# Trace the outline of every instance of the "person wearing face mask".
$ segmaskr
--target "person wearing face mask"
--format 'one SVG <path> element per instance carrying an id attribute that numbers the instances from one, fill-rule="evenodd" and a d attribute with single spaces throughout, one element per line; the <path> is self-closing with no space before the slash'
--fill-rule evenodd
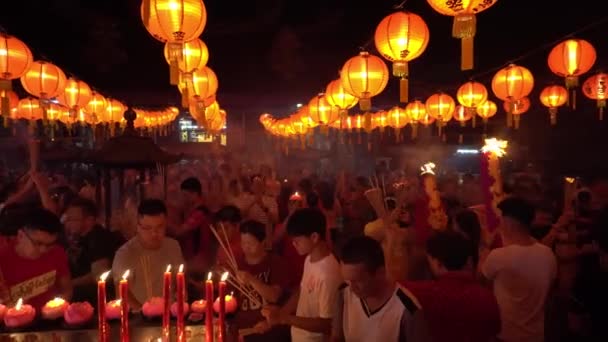
<path id="1" fill-rule="evenodd" d="M 12 245 L 0 251 L 0 302 L 6 304 L 15 302 L 20 298 L 37 309 L 41 308 L 48 301 L 58 296 L 69 301 L 72 296 L 72 285 L 67 256 L 63 248 L 58 245 L 58 237 L 62 231 L 62 226 L 57 216 L 47 210 L 38 208 L 30 208 L 23 218 Z"/>

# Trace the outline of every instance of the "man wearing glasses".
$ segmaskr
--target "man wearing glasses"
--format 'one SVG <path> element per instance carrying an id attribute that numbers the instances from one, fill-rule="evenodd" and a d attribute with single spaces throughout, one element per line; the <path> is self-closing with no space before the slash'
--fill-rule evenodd
<path id="1" fill-rule="evenodd" d="M 184 263 L 180 246 L 176 240 L 166 237 L 167 219 L 167 210 L 165 205 L 161 200 L 149 199 L 141 202 L 138 209 L 137 235 L 131 239 L 118 249 L 115 255 L 112 267 L 112 272 L 116 286 L 127 269 L 130 271 L 129 282 L 130 295 L 129 300 L 131 307 L 136 309 L 141 307 L 149 298 L 162 296 L 163 276 L 167 265 L 172 265 L 173 270 L 177 269 L 179 265 Z"/>
<path id="2" fill-rule="evenodd" d="M 72 287 L 67 256 L 65 250 L 57 244 L 57 239 L 63 229 L 58 217 L 44 209 L 36 208 L 30 210 L 23 218 L 23 223 L 18 231 L 15 241 L 9 248 L 4 248 L 0 254 L 0 287 L 2 291 L 2 303 L 15 303 L 19 298 L 39 309 L 48 301 L 56 297 L 60 297 L 70 301 L 72 294 Z"/>

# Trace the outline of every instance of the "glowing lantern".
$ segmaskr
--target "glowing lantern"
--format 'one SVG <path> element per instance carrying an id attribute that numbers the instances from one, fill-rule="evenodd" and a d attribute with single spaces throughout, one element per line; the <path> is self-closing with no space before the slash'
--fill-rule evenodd
<path id="1" fill-rule="evenodd" d="M 205 43 L 197 38 L 193 40 L 185 42 L 182 47 L 182 59 L 178 63 L 179 70 L 183 73 L 189 74 L 193 72 L 194 70 L 202 68 L 207 64 L 209 57 L 209 52 Z M 169 43 L 165 43 L 164 54 L 167 63 L 171 64 L 171 57 L 169 54 L 170 49 L 169 47 Z"/>
<path id="2" fill-rule="evenodd" d="M 66 83 L 63 93 L 60 97 L 60 102 L 64 104 L 73 111 L 77 111 L 81 108 L 83 108 L 87 106 L 91 98 L 92 94 L 90 87 L 84 82 L 73 78 L 69 78 Z"/>
<path id="3" fill-rule="evenodd" d="M 531 103 L 528 97 L 524 97 L 512 102 L 507 102 L 503 103 L 503 107 L 506 111 L 511 110 L 512 117 L 513 121 L 513 126 L 516 130 L 519 128 L 520 116 L 525 113 L 530 109 Z"/>
<path id="4" fill-rule="evenodd" d="M 482 119 L 484 124 L 487 124 L 488 119 L 494 116 L 497 112 L 497 107 L 496 103 L 490 100 L 486 100 L 485 102 L 479 105 L 476 109 L 477 115 L 479 115 Z"/>
<path id="5" fill-rule="evenodd" d="M 105 97 L 97 92 L 93 91 L 91 95 L 91 98 L 85 108 L 86 113 L 88 114 L 92 123 L 96 123 L 103 118 L 103 116 L 108 106 Z"/>
<path id="6" fill-rule="evenodd" d="M 557 75 L 565 78 L 565 85 L 568 90 L 572 89 L 578 86 L 578 77 L 587 72 L 592 68 L 596 60 L 596 52 L 593 46 L 587 41 L 580 39 L 569 39 L 560 43 L 551 50 L 548 57 L 548 65 L 552 72 Z M 575 92 L 573 89 L 572 93 L 572 104 L 575 108 Z"/>
<path id="7" fill-rule="evenodd" d="M 386 112 L 384 111 L 379 111 L 381 112 L 374 113 L 372 116 L 372 129 L 380 128 L 380 132 L 384 132 L 384 128 L 388 126 L 388 117 Z"/>
<path id="8" fill-rule="evenodd" d="M 331 105 L 336 107 L 340 109 L 342 117 L 345 115 L 347 110 L 353 107 L 358 103 L 359 99 L 353 95 L 345 91 L 340 79 L 338 79 L 329 83 L 326 88 L 325 94 L 327 102 Z"/>
<path id="9" fill-rule="evenodd" d="M 406 126 L 409 121 L 409 119 L 406 109 L 396 106 L 392 108 L 387 112 L 388 121 L 388 125 L 396 129 L 400 129 Z"/>
<path id="10" fill-rule="evenodd" d="M 179 64 L 183 59 L 183 44 L 199 37 L 202 33 L 206 24 L 207 16 L 205 5 L 202 0 L 143 0 L 141 7 L 141 14 L 144 25 L 149 33 L 156 39 L 164 43 L 168 43 L 168 51 L 171 73 L 171 84 L 177 85 L 178 79 Z"/>
<path id="11" fill-rule="evenodd" d="M 23 87 L 28 93 L 41 99 L 42 100 L 46 100 L 61 94 L 64 91 L 66 83 L 66 77 L 63 71 L 58 67 L 50 63 L 42 61 L 34 61 L 30 68 L 21 78 L 21 82 Z"/>
<path id="12" fill-rule="evenodd" d="M 445 121 L 446 117 L 451 119 L 455 109 L 455 102 L 453 98 L 447 94 L 443 93 L 438 93 L 431 96 L 427 99 L 425 103 L 426 107 L 426 112 L 432 117 L 440 121 Z"/>
<path id="13" fill-rule="evenodd" d="M 400 102 L 408 102 L 408 81 L 409 73 L 408 62 L 420 56 L 425 50 L 429 41 L 429 30 L 426 24 L 422 18 L 414 13 L 401 11 L 392 14 L 384 18 L 380 23 L 376 29 L 374 38 L 376 47 L 382 56 L 393 63 L 393 75 L 400 78 Z"/>
<path id="14" fill-rule="evenodd" d="M 218 89 L 218 80 L 216 75 L 211 68 L 205 66 L 202 69 L 196 70 L 192 73 L 192 94 L 190 94 L 196 101 L 200 103 L 206 99 L 215 95 Z M 202 103 L 203 107 L 206 104 Z"/>
<path id="15" fill-rule="evenodd" d="M 453 119 L 459 122 L 460 122 L 461 127 L 465 127 L 467 121 L 472 119 L 472 112 L 465 107 L 461 105 L 460 105 L 456 107 L 456 108 L 453 115 Z"/>
<path id="16" fill-rule="evenodd" d="M 107 106 L 104 115 L 104 121 L 108 123 L 110 127 L 110 135 L 114 136 L 115 131 L 116 127 L 116 123 L 118 123 L 122 121 L 126 108 L 119 100 L 107 98 L 106 101 Z"/>
<path id="17" fill-rule="evenodd" d="M 12 36 L 0 32 L 0 91 L 10 91 L 12 88 L 11 80 L 19 78 L 26 73 L 29 69 L 33 60 L 32 54 L 27 45 L 20 40 Z M 10 116 L 10 99 L 2 95 L 1 100 L 0 114 L 6 117 Z"/>
<path id="18" fill-rule="evenodd" d="M 64 115 L 68 112 L 67 108 L 64 107 L 60 105 L 54 103 L 50 103 L 48 108 L 47 111 L 47 119 L 52 121 L 64 119 Z"/>
<path id="19" fill-rule="evenodd" d="M 339 111 L 337 107 L 331 105 L 327 100 L 325 94 L 322 93 L 317 96 L 311 99 L 308 104 L 309 115 L 313 122 L 320 126 L 328 126 L 332 124 L 339 119 Z"/>
<path id="20" fill-rule="evenodd" d="M 22 99 L 18 102 L 17 109 L 17 119 L 25 119 L 31 122 L 38 120 L 43 118 L 43 111 L 39 101 L 31 97 L 26 98 Z"/>
<path id="21" fill-rule="evenodd" d="M 341 81 L 342 85 L 347 92 L 359 98 L 361 110 L 367 111 L 371 109 L 371 98 L 381 93 L 385 88 L 388 82 L 388 68 L 381 58 L 371 55 L 367 52 L 361 52 L 359 55 L 348 60 L 344 65 L 341 71 Z"/>
<path id="22" fill-rule="evenodd" d="M 585 96 L 589 98 L 597 101 L 597 107 L 599 110 L 599 120 L 603 120 L 603 113 L 606 106 L 606 100 L 608 96 L 608 91 L 607 87 L 608 83 L 608 74 L 604 73 L 599 73 L 593 76 L 592 76 L 583 83 L 582 90 Z"/>
<path id="23" fill-rule="evenodd" d="M 510 65 L 498 71 L 494 76 L 492 80 L 492 89 L 496 97 L 497 97 L 505 102 L 507 114 L 507 126 L 511 128 L 514 109 L 514 103 L 518 100 L 528 96 L 532 90 L 534 85 L 534 79 L 532 74 L 527 68 L 511 64 Z"/>
<path id="24" fill-rule="evenodd" d="M 441 14 L 454 17 L 452 32 L 452 37 L 461 39 L 461 70 L 472 70 L 474 65 L 473 58 L 473 40 L 476 33 L 476 15 L 495 4 L 497 0 L 461 0 L 457 1 L 447 0 L 426 0 L 434 10 Z"/>
<path id="25" fill-rule="evenodd" d="M 406 113 L 411 124 L 412 130 L 412 138 L 417 138 L 417 124 L 421 122 L 427 116 L 425 104 L 419 100 L 415 100 L 415 101 L 408 103 L 405 108 Z"/>
<path id="26" fill-rule="evenodd" d="M 541 92 L 540 97 L 541 103 L 545 106 L 549 108 L 550 117 L 550 121 L 552 125 L 556 125 L 556 115 L 559 107 L 565 105 L 568 99 L 568 93 L 567 89 L 558 85 L 546 86 Z"/>

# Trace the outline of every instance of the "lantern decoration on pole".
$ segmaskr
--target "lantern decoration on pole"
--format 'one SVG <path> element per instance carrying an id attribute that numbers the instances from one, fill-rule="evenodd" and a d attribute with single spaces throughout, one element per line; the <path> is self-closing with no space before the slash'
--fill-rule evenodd
<path id="1" fill-rule="evenodd" d="M 19 78 L 26 73 L 29 69 L 33 61 L 32 53 L 26 44 L 14 37 L 0 32 L 0 84 L 1 98 L 0 113 L 6 120 L 10 115 L 10 100 L 7 95 L 12 88 L 12 80 Z"/>
<path id="2" fill-rule="evenodd" d="M 66 85 L 63 92 L 59 97 L 59 102 L 68 107 L 71 116 L 75 119 L 78 115 L 81 108 L 85 108 L 89 103 L 92 96 L 92 92 L 89 86 L 84 82 L 73 78 L 69 78 L 66 82 Z"/>
<path id="3" fill-rule="evenodd" d="M 358 103 L 359 99 L 355 96 L 345 91 L 340 79 L 338 79 L 329 83 L 326 88 L 325 94 L 327 102 L 331 105 L 337 107 L 340 111 L 340 117 L 341 119 L 346 117 L 348 109 L 352 108 Z"/>
<path id="4" fill-rule="evenodd" d="M 546 87 L 541 91 L 540 98 L 541 103 L 545 106 L 549 108 L 550 118 L 551 125 L 556 125 L 558 108 L 567 103 L 568 99 L 568 93 L 567 89 L 562 86 L 556 85 L 552 85 Z"/>
<path id="5" fill-rule="evenodd" d="M 461 129 L 462 129 L 466 126 L 466 122 L 470 120 L 471 120 L 475 113 L 470 111 L 466 107 L 462 105 L 458 105 L 455 110 L 454 113 L 453 118 L 460 123 Z M 463 137 L 462 130 L 459 134 L 459 144 L 463 144 Z"/>
<path id="6" fill-rule="evenodd" d="M 327 134 L 330 125 L 337 121 L 340 117 L 339 112 L 339 108 L 331 105 L 328 101 L 324 93 L 321 93 L 311 99 L 308 104 L 309 116 L 315 124 L 321 127 L 323 133 Z"/>
<path id="7" fill-rule="evenodd" d="M 121 122 L 123 118 L 124 112 L 127 110 L 126 106 L 119 101 L 115 99 L 107 98 L 106 101 L 107 105 L 106 110 L 104 114 L 104 121 L 108 123 L 110 128 L 110 135 L 113 136 L 115 135 L 116 124 Z"/>
<path id="8" fill-rule="evenodd" d="M 205 43 L 197 38 L 187 42 L 182 45 L 181 59 L 177 61 L 180 74 L 178 85 L 182 88 L 182 102 L 186 108 L 187 106 L 187 100 L 189 97 L 189 90 L 192 83 L 192 74 L 195 70 L 199 70 L 206 66 L 209 58 L 209 52 Z M 170 66 L 172 62 L 170 52 L 170 43 L 166 43 L 164 49 L 164 57 Z"/>
<path id="9" fill-rule="evenodd" d="M 534 84 L 534 79 L 532 74 L 527 68 L 513 64 L 511 64 L 506 67 L 498 71 L 494 76 L 492 80 L 492 89 L 496 97 L 504 101 L 507 114 L 507 127 L 512 127 L 513 123 L 513 112 L 515 109 L 515 102 L 529 95 L 533 88 Z"/>
<path id="10" fill-rule="evenodd" d="M 21 78 L 21 82 L 24 89 L 30 94 L 39 98 L 43 112 L 43 118 L 45 118 L 45 114 L 44 112 L 47 107 L 47 101 L 52 98 L 59 95 L 64 91 L 66 83 L 66 77 L 63 71 L 58 67 L 50 63 L 42 61 L 34 61 L 30 68 Z"/>
<path id="11" fill-rule="evenodd" d="M 410 120 L 407 112 L 405 109 L 398 106 L 391 108 L 387 113 L 388 125 L 394 129 L 396 140 L 398 142 L 402 141 L 403 139 L 401 132 L 401 129 L 407 125 Z"/>
<path id="12" fill-rule="evenodd" d="M 407 104 L 405 108 L 406 113 L 411 124 L 411 138 L 416 140 L 418 133 L 418 123 L 423 123 L 422 120 L 428 116 L 426 111 L 426 107 L 424 103 L 419 100 L 415 100 Z"/>
<path id="13" fill-rule="evenodd" d="M 98 123 L 99 121 L 103 119 L 103 116 L 108 105 L 104 96 L 94 91 L 92 91 L 90 100 L 89 101 L 85 108 L 85 111 L 90 118 L 91 122 L 94 124 Z"/>
<path id="14" fill-rule="evenodd" d="M 451 120 L 456 106 L 454 99 L 450 95 L 440 92 L 431 96 L 427 99 L 425 103 L 426 107 L 426 112 L 432 117 L 437 120 L 437 124 L 439 133 L 439 136 L 443 138 L 442 128 L 445 124 Z"/>
<path id="15" fill-rule="evenodd" d="M 504 196 L 500 166 L 500 158 L 506 155 L 506 149 L 509 143 L 505 140 L 500 140 L 495 138 L 485 139 L 485 144 L 481 150 L 484 156 L 482 159 L 482 166 L 480 172 L 480 179 L 484 193 L 484 197 L 486 212 L 488 229 L 492 232 L 497 228 L 500 215 L 498 209 L 498 205 Z"/>
<path id="16" fill-rule="evenodd" d="M 503 107 L 505 111 L 511 111 L 512 119 L 513 123 L 512 127 L 517 130 L 520 126 L 520 122 L 521 116 L 529 110 L 531 105 L 530 99 L 528 97 L 524 97 L 512 102 L 504 102 Z"/>
<path id="17" fill-rule="evenodd" d="M 587 41 L 580 39 L 569 39 L 560 43 L 551 50 L 548 57 L 548 65 L 552 72 L 557 75 L 565 78 L 566 89 L 571 91 L 569 99 L 573 109 L 576 109 L 576 93 L 575 89 L 578 85 L 578 77 L 587 72 L 592 68 L 596 60 L 596 52 L 593 46 Z"/>
<path id="18" fill-rule="evenodd" d="M 43 110 L 41 106 L 40 101 L 32 97 L 22 98 L 19 102 L 18 101 L 16 119 L 26 119 L 29 123 L 29 134 L 32 135 L 35 133 L 36 123 L 37 120 L 43 119 Z"/>
<path id="19" fill-rule="evenodd" d="M 483 137 L 485 140 L 487 129 L 487 125 L 489 118 L 493 117 L 497 112 L 497 107 L 496 103 L 490 100 L 486 100 L 485 102 L 481 104 L 476 108 L 476 113 L 482 118 L 483 126 L 484 124 L 483 131 Z"/>
<path id="20" fill-rule="evenodd" d="M 9 108 L 5 110 L 6 114 L 2 113 L 2 127 L 8 127 L 9 119 L 13 120 L 17 118 L 16 113 L 17 106 L 19 102 L 19 98 L 15 92 L 11 90 L 0 90 L 0 98 L 7 102 Z"/>
<path id="21" fill-rule="evenodd" d="M 476 14 L 480 13 L 495 4 L 498 0 L 462 0 L 458 1 L 448 0 L 427 0 L 430 6 L 437 12 L 443 15 L 454 17 L 452 32 L 452 37 L 461 39 L 461 70 L 470 70 L 474 68 L 473 47 L 474 37 L 476 33 Z"/>
<path id="22" fill-rule="evenodd" d="M 404 11 L 399 11 L 384 18 L 380 23 L 376 29 L 374 37 L 375 45 L 380 54 L 386 59 L 393 63 L 393 76 L 400 77 L 400 102 L 407 103 L 408 101 L 409 83 L 408 85 L 409 72 L 408 63 L 421 55 L 425 50 L 429 41 L 429 30 L 426 24 L 422 18 L 416 14 Z"/>
<path id="23" fill-rule="evenodd" d="M 363 51 L 358 55 L 348 60 L 344 65 L 341 71 L 341 83 L 345 91 L 359 98 L 359 102 L 361 110 L 366 111 L 371 109 L 371 98 L 381 93 L 385 88 L 388 82 L 388 68 L 382 59 L 367 52 Z"/>
<path id="24" fill-rule="evenodd" d="M 168 52 L 170 64 L 170 80 L 172 85 L 177 85 L 179 81 L 179 64 L 183 59 L 183 44 L 197 38 L 201 35 L 205 27 L 207 19 L 207 14 L 205 6 L 202 0 L 143 0 L 141 7 L 141 14 L 143 23 L 147 30 L 155 39 L 168 44 Z"/>
<path id="25" fill-rule="evenodd" d="M 488 99 L 488 92 L 486 88 L 482 83 L 471 81 L 469 81 L 458 88 L 456 97 L 459 103 L 463 106 L 465 111 L 469 112 L 472 119 L 472 124 L 475 128 L 475 112 L 477 107 Z"/>
<path id="26" fill-rule="evenodd" d="M 601 72 L 595 75 L 594 75 L 589 78 L 583 83 L 582 90 L 584 95 L 590 99 L 597 101 L 597 107 L 599 111 L 599 120 L 602 121 L 603 119 L 604 109 L 606 106 L 606 100 L 608 97 L 608 74 Z"/>

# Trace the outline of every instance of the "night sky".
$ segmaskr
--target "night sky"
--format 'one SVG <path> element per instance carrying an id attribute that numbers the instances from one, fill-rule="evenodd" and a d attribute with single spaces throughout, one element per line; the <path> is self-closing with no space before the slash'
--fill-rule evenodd
<path id="1" fill-rule="evenodd" d="M 218 75 L 220 82 L 218 98 L 229 114 L 245 115 L 252 120 L 265 110 L 277 115 L 284 114 L 298 102 L 306 102 L 339 75 L 338 71 L 346 60 L 358 53 L 360 47 L 371 39 L 376 26 L 401 1 L 373 0 L 261 0 L 251 1 L 207 0 L 208 22 L 201 38 L 210 48 L 210 66 Z M 6 31 L 25 41 L 33 51 L 36 59 L 45 58 L 62 67 L 66 74 L 76 75 L 104 94 L 136 105 L 159 106 L 178 102 L 179 96 L 177 89 L 169 85 L 167 65 L 162 54 L 163 44 L 153 39 L 144 28 L 139 15 L 140 0 L 5 0 L 0 13 L 0 23 Z M 532 98 L 537 112 L 542 112 L 537 95 L 545 84 L 563 81 L 551 74 L 546 64 L 546 58 L 553 42 L 585 25 L 602 19 L 606 15 L 601 1 L 581 1 L 585 6 L 577 6 L 577 2 L 564 2 L 564 6 L 551 1 L 499 0 L 497 4 L 478 16 L 478 31 L 475 43 L 476 69 L 472 74 L 488 86 L 495 71 L 517 57 L 527 55 L 517 63 L 530 68 L 537 80 Z M 410 65 L 411 82 L 411 97 L 424 99 L 438 89 L 454 94 L 457 87 L 472 75 L 459 71 L 460 41 L 451 37 L 452 18 L 439 15 L 431 9 L 425 0 L 409 0 L 404 8 L 422 16 L 430 28 L 431 38 L 427 51 Z M 606 66 L 608 47 L 605 43 L 608 19 L 578 35 L 595 45 L 598 56 L 596 69 Z M 398 79 L 392 78 L 387 89 L 374 103 L 381 107 L 391 107 L 398 98 Z M 594 103 L 579 96 L 589 107 L 582 120 L 597 129 Z M 544 129 L 548 129 L 548 117 L 536 114 Z M 579 119 L 566 110 L 563 115 L 565 122 Z M 372 41 L 368 48 L 374 50 Z"/>

